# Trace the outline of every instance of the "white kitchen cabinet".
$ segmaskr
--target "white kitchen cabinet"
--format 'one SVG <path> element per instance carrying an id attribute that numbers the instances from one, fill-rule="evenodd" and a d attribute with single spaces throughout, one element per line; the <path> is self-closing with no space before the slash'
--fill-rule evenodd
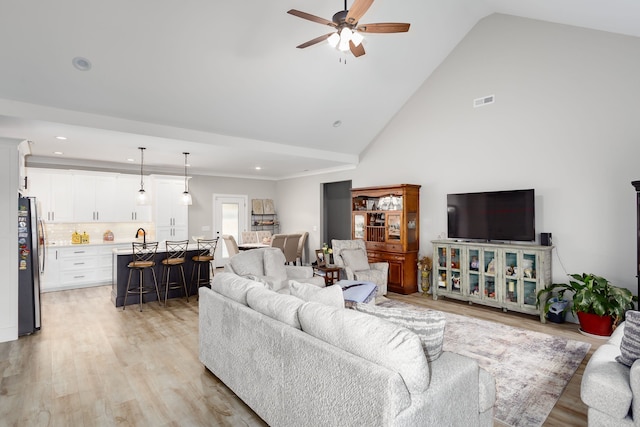
<path id="1" fill-rule="evenodd" d="M 154 218 L 156 227 L 156 240 L 161 242 L 167 240 L 184 240 L 188 239 L 188 206 L 181 203 L 181 197 L 184 190 L 184 178 L 172 177 L 153 177 L 154 189 L 154 198 L 155 214 Z"/>
<path id="2" fill-rule="evenodd" d="M 41 274 L 40 279 L 41 291 L 44 292 L 55 290 L 59 287 L 59 253 L 57 248 L 51 246 L 47 246 L 44 251 L 44 268 Z"/>
<path id="3" fill-rule="evenodd" d="M 70 222 L 74 221 L 73 191 L 73 176 L 67 171 L 54 171 L 29 168 L 27 175 L 27 186 L 29 195 L 35 197 L 38 203 L 38 213 L 40 218 L 48 222 Z"/>
<path id="4" fill-rule="evenodd" d="M 117 179 L 117 188 L 118 200 L 117 205 L 116 220 L 122 222 L 152 222 L 152 208 L 151 204 L 147 205 L 137 205 L 137 198 L 140 187 L 140 177 L 135 175 L 119 175 Z M 146 192 L 153 202 L 150 179 L 145 176 L 145 184 L 147 184 Z"/>
<path id="5" fill-rule="evenodd" d="M 73 173 L 73 186 L 74 184 L 73 196 L 74 220 L 77 222 L 112 222 L 117 220 L 117 202 L 118 198 L 117 189 L 117 175 L 113 174 L 100 175 L 80 173 Z"/>

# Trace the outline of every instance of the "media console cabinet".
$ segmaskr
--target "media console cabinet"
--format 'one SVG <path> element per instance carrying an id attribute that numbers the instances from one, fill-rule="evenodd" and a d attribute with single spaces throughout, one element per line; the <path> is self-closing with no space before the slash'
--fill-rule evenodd
<path id="1" fill-rule="evenodd" d="M 536 308 L 536 293 L 550 284 L 552 279 L 551 264 L 552 246 L 541 246 L 537 245 L 464 242 L 449 240 L 433 240 L 433 258 L 432 291 L 433 299 L 437 300 L 441 296 L 499 308 L 505 311 L 512 311 L 535 315 L 539 315 L 542 323 L 546 322 L 542 308 Z"/>

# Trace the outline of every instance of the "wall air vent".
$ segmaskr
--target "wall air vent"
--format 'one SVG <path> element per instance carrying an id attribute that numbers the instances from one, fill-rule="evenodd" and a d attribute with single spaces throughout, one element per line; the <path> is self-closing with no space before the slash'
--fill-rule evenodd
<path id="1" fill-rule="evenodd" d="M 495 95 L 491 95 L 485 96 L 474 100 L 473 103 L 474 108 L 476 108 L 490 104 L 494 103 L 495 101 Z"/>

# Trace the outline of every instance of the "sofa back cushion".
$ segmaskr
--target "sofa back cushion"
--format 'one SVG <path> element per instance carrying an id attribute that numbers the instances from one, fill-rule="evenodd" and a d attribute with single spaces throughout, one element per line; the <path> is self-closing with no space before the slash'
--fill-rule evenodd
<path id="1" fill-rule="evenodd" d="M 353 310 L 333 307 L 313 302 L 307 302 L 301 306 L 298 312 L 299 320 L 303 331 L 323 341 L 398 373 L 403 379 L 410 393 L 421 393 L 429 387 L 430 374 L 429 367 L 419 338 L 409 330 L 385 321 L 377 317 Z"/>
<path id="2" fill-rule="evenodd" d="M 344 300 L 342 288 L 338 286 L 330 286 L 322 288 L 308 283 L 301 283 L 290 279 L 289 286 L 290 294 L 302 300 L 316 302 L 338 308 L 344 308 Z"/>
<path id="3" fill-rule="evenodd" d="M 265 288 L 257 287 L 253 287 L 248 290 L 246 295 L 248 306 L 258 312 L 271 318 L 282 322 L 294 328 L 301 329 L 298 317 L 298 310 L 304 303 L 304 301 L 296 297 L 289 295 L 281 294 Z"/>
<path id="4" fill-rule="evenodd" d="M 357 249 L 344 249 L 340 252 L 344 265 L 348 267 L 352 270 L 357 271 L 369 270 L 370 268 L 368 261 L 367 254 L 365 250 L 359 248 Z"/>
<path id="5" fill-rule="evenodd" d="M 236 274 L 242 276 L 252 275 L 261 276 L 265 275 L 263 263 L 263 255 L 264 251 L 260 249 L 255 249 L 253 250 L 244 251 L 230 258 L 229 263 Z"/>
<path id="6" fill-rule="evenodd" d="M 399 308 L 378 307 L 374 305 L 358 303 L 354 306 L 356 310 L 373 315 L 408 329 L 415 333 L 419 338 L 422 344 L 427 360 L 430 362 L 435 360 L 441 355 L 444 341 L 445 317 L 443 313 L 435 310 L 429 310 L 423 311 Z"/>
<path id="7" fill-rule="evenodd" d="M 266 287 L 263 283 L 244 278 L 232 273 L 222 273 L 214 274 L 212 285 L 212 290 L 241 304 L 248 306 L 246 294 L 251 287 Z"/>

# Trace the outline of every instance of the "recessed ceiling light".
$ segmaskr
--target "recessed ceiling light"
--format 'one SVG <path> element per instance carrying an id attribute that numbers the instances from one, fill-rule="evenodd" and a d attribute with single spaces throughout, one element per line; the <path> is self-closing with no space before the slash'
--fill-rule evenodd
<path id="1" fill-rule="evenodd" d="M 56 136 L 55 138 L 59 140 L 67 140 L 67 138 L 63 136 Z"/>
<path id="2" fill-rule="evenodd" d="M 261 170 L 261 167 L 260 166 L 256 166 L 255 169 L 256 170 Z"/>
<path id="3" fill-rule="evenodd" d="M 128 158 L 127 161 L 130 162 L 134 162 L 135 160 L 131 158 Z"/>
<path id="4" fill-rule="evenodd" d="M 341 126 L 342 122 L 340 120 L 336 120 L 333 124 L 333 127 L 337 127 L 336 128 Z"/>
<path id="5" fill-rule="evenodd" d="M 72 61 L 73 66 L 77 69 L 81 71 L 86 71 L 91 70 L 92 66 L 91 62 L 87 59 L 83 57 L 74 57 Z"/>
<path id="6" fill-rule="evenodd" d="M 53 154 L 59 155 L 63 155 L 63 152 L 59 151 L 54 151 Z"/>

